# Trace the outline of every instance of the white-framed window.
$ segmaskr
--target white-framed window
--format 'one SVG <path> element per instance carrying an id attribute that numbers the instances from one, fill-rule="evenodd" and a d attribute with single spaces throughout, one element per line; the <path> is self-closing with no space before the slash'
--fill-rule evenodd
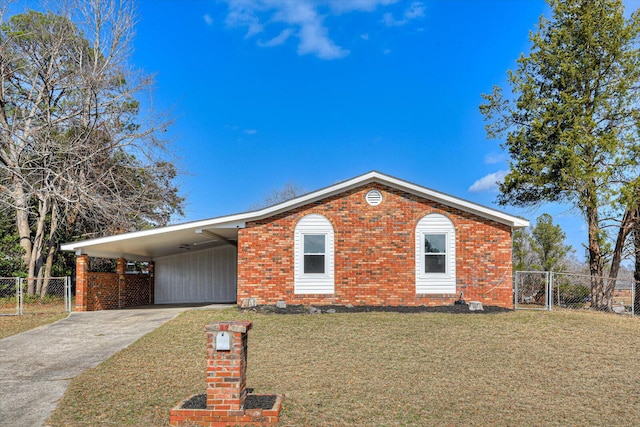
<path id="1" fill-rule="evenodd" d="M 297 223 L 294 234 L 294 293 L 299 294 L 334 294 L 334 233 L 332 223 L 325 217 L 318 214 L 311 214 L 304 217 Z"/>
<path id="2" fill-rule="evenodd" d="M 422 273 L 423 275 L 434 274 L 447 274 L 447 233 L 439 233 L 423 232 L 422 235 L 423 264 Z"/>
<path id="3" fill-rule="evenodd" d="M 449 218 L 440 214 L 428 214 L 417 223 L 416 230 L 415 261 L 416 267 L 416 293 L 423 294 L 456 293 L 455 231 L 455 227 Z"/>
<path id="4" fill-rule="evenodd" d="M 327 258 L 326 253 L 326 242 L 327 238 L 326 234 L 302 234 L 303 242 L 303 274 L 326 274 L 326 262 Z"/>

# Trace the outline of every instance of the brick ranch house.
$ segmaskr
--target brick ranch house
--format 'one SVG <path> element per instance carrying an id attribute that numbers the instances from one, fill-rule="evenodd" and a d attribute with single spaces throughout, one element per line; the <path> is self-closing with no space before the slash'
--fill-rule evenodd
<path id="1" fill-rule="evenodd" d="M 76 252 L 76 311 L 116 308 L 145 304 L 207 303 L 272 304 L 282 300 L 289 304 L 335 304 L 404 306 L 453 304 L 463 293 L 464 300 L 477 300 L 484 304 L 512 308 L 512 230 L 529 226 L 527 220 L 423 187 L 376 171 L 365 174 L 260 210 L 148 230 L 66 244 L 61 249 Z M 88 257 L 117 258 L 117 273 L 97 273 L 88 271 Z M 127 260 L 149 262 L 149 274 L 126 274 Z"/>

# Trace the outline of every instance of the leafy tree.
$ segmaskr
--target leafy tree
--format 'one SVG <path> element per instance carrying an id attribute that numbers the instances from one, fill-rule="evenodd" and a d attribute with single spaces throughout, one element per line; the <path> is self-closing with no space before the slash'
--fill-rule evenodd
<path id="1" fill-rule="evenodd" d="M 564 270 L 564 267 L 570 262 L 569 256 L 573 251 L 571 246 L 563 244 L 566 236 L 561 227 L 553 223 L 553 219 L 551 215 L 544 213 L 537 218 L 536 224 L 529 232 L 528 228 L 516 230 L 513 237 L 513 265 L 514 271 L 535 270 L 551 271 L 558 272 Z"/>
<path id="2" fill-rule="evenodd" d="M 19 238 L 15 230 L 15 227 L 11 220 L 11 218 L 4 215 L 0 215 L 0 277 L 10 277 L 19 276 L 24 273 L 22 265 L 22 249 L 19 244 Z"/>
<path id="3" fill-rule="evenodd" d="M 563 244 L 566 237 L 566 235 L 559 225 L 554 225 L 551 215 L 545 213 L 538 217 L 535 226 L 532 231 L 531 248 L 536 255 L 540 268 L 545 271 L 559 272 L 563 270 L 569 253 L 572 251 L 571 246 Z"/>
<path id="4" fill-rule="evenodd" d="M 29 293 L 46 293 L 46 278 L 51 275 L 60 239 L 92 237 L 154 225 L 164 225 L 174 213 L 180 214 L 183 201 L 172 184 L 177 172 L 168 157 L 164 142 L 157 138 L 158 130 L 164 129 L 165 124 L 141 117 L 138 97 L 150 86 L 151 80 L 132 71 L 127 64 L 135 19 L 132 0 L 61 0 L 57 13 L 32 11 L 12 16 L 7 20 L 0 16 L 0 208 L 13 217 L 23 254 L 24 267 L 29 278 L 40 278 L 29 282 Z"/>
<path id="5" fill-rule="evenodd" d="M 527 227 L 514 231 L 513 236 L 512 257 L 513 255 L 513 271 L 526 271 L 534 268 L 535 260 L 534 255 L 531 249 L 531 235 Z"/>
<path id="6" fill-rule="evenodd" d="M 515 71 L 510 71 L 508 79 L 513 99 L 504 98 L 501 88 L 495 86 L 493 93 L 482 95 L 487 102 L 479 107 L 486 119 L 488 136 L 493 138 L 507 135 L 503 145 L 511 156 L 510 170 L 500 188 L 499 203 L 525 206 L 547 201 L 571 203 L 584 215 L 588 226 L 588 242 L 592 305 L 596 309 L 610 309 L 614 282 L 603 280 L 605 261 L 602 251 L 602 245 L 607 236 L 603 226 L 610 215 L 619 225 L 625 218 L 616 211 L 630 203 L 628 187 L 638 175 L 638 146 L 637 142 L 640 71 L 640 54 L 638 50 L 640 19 L 637 10 L 628 20 L 624 16 L 624 7 L 621 0 L 549 0 L 553 15 L 551 21 L 541 17 L 537 31 L 531 34 L 532 47 L 528 56 L 522 55 Z M 613 266 L 619 265 L 622 251 L 614 252 Z M 609 274 L 616 275 L 618 270 L 612 268 Z M 626 239 L 624 232 L 618 239 Z"/>

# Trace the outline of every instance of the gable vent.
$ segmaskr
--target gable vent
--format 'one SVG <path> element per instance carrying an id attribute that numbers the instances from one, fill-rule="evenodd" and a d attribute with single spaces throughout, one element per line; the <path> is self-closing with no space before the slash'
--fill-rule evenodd
<path id="1" fill-rule="evenodd" d="M 372 206 L 376 206 L 380 204 L 382 201 L 382 194 L 377 190 L 372 190 L 367 193 L 365 198 L 366 198 L 367 203 Z"/>

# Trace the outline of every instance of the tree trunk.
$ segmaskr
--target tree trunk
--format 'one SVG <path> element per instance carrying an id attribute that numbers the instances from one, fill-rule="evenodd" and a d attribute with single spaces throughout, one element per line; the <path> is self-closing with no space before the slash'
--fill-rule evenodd
<path id="1" fill-rule="evenodd" d="M 55 254 L 56 254 L 57 248 L 54 246 L 49 246 L 46 261 L 44 272 L 44 277 L 40 296 L 43 297 L 47 294 L 51 276 L 51 271 Z"/>
<path id="2" fill-rule="evenodd" d="M 625 211 L 619 228 L 610 269 L 609 275 L 604 293 L 604 302 L 609 312 L 612 308 L 612 299 L 623 255 L 625 243 L 629 234 L 632 230 L 636 220 L 635 214 L 637 210 L 626 207 Z"/>
<path id="3" fill-rule="evenodd" d="M 587 207 L 586 211 L 587 215 L 588 233 L 589 265 L 591 285 L 591 307 L 600 310 L 606 308 L 606 304 L 603 308 L 604 285 L 603 274 L 603 261 L 601 251 L 599 236 L 600 229 L 597 208 Z"/>
<path id="4" fill-rule="evenodd" d="M 42 281 L 42 272 L 44 241 L 47 216 L 49 209 L 49 205 L 46 199 L 40 201 L 38 205 L 38 214 L 36 226 L 36 231 L 33 242 L 31 259 L 28 269 L 28 278 L 39 278 L 36 282 L 35 294 L 39 295 L 41 293 Z"/>
<path id="5" fill-rule="evenodd" d="M 52 267 L 55 254 L 57 251 L 55 236 L 57 232 L 58 223 L 59 219 L 57 202 L 53 201 L 51 209 L 51 213 L 49 235 L 47 245 L 48 250 L 45 265 L 43 272 L 44 278 L 40 294 L 43 298 L 47 293 L 50 280 Z"/>
<path id="6" fill-rule="evenodd" d="M 13 181 L 14 189 L 14 193 L 13 197 L 15 206 L 16 224 L 19 236 L 19 243 L 24 252 L 23 257 L 24 268 L 27 268 L 27 277 L 34 277 L 29 275 L 29 266 L 31 265 L 32 253 L 32 249 L 31 230 L 29 224 L 29 209 L 28 198 L 20 184 L 15 178 Z M 35 291 L 34 282 L 30 279 L 28 282 L 27 294 L 33 295 Z"/>
<path id="7" fill-rule="evenodd" d="M 640 291 L 639 287 L 640 283 L 640 221 L 636 221 L 634 225 L 634 243 L 635 263 L 634 280 L 635 284 L 634 307 L 634 312 L 637 313 L 640 311 Z M 640 218 L 640 207 L 636 211 L 636 216 Z"/>

